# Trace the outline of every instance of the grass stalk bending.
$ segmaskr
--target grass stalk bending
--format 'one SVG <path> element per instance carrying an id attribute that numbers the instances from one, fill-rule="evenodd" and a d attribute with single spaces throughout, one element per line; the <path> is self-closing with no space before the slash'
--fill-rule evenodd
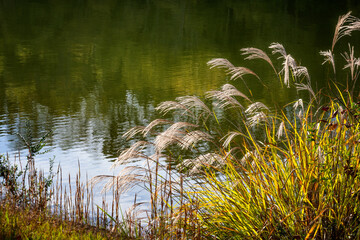
<path id="1" fill-rule="evenodd" d="M 218 239 L 349 239 L 360 238 L 360 124 L 360 107 L 358 85 L 360 58 L 354 58 L 354 48 L 349 43 L 349 51 L 341 54 L 346 63 L 342 70 L 348 75 L 346 87 L 334 80 L 339 76 L 334 59 L 337 42 L 342 38 L 360 29 L 360 20 L 349 13 L 339 18 L 330 50 L 319 52 L 325 59 L 323 64 L 330 63 L 334 77 L 328 80 L 328 87 L 317 92 L 313 90 L 311 79 L 306 67 L 300 66 L 292 56 L 288 54 L 282 44 L 272 43 L 269 48 L 282 62 L 282 68 L 277 70 L 276 65 L 265 51 L 254 48 L 240 49 L 246 60 L 260 59 L 268 63 L 283 86 L 307 93 L 309 97 L 299 98 L 280 109 L 256 102 L 228 82 L 220 90 L 210 91 L 205 96 L 205 101 L 196 96 L 186 96 L 161 103 L 156 109 L 171 118 L 157 119 L 145 126 L 133 127 L 125 135 L 133 144 L 121 153 L 113 167 L 127 164 L 135 159 L 145 161 L 142 166 L 125 166 L 119 175 L 111 177 L 106 188 L 117 187 L 118 192 L 138 184 L 150 193 L 150 213 L 144 217 L 154 238 L 187 239 L 213 238 Z M 226 59 L 218 58 L 208 62 L 209 67 L 224 69 L 230 80 L 242 79 L 247 87 L 244 77 L 248 76 L 261 81 L 261 77 L 248 68 L 235 66 Z M 152 149 L 152 154 L 146 154 L 145 149 Z M 104 180 L 107 176 L 100 176 L 95 180 Z M 121 183 L 115 187 L 114 182 Z"/>
<path id="2" fill-rule="evenodd" d="M 87 184 L 80 183 L 80 171 L 72 190 L 69 175 L 69 188 L 63 187 L 61 169 L 47 178 L 36 170 L 34 156 L 42 149 L 44 138 L 36 145 L 22 137 L 29 151 L 28 161 L 24 171 L 10 165 L 7 157 L 0 155 L 0 198 L 0 237 L 15 238 L 78 238 L 62 231 L 62 222 L 55 222 L 59 230 L 51 231 L 48 218 L 55 215 L 66 223 L 72 223 L 86 226 L 95 225 L 95 229 L 108 229 L 103 236 L 100 232 L 83 233 L 90 238 L 110 237 L 110 228 L 115 237 L 129 239 L 360 239 L 360 104 L 358 83 L 360 59 L 355 57 L 354 47 L 349 44 L 348 51 L 340 54 L 346 62 L 343 70 L 348 77 L 345 86 L 336 80 L 341 76 L 335 62 L 337 41 L 360 29 L 360 20 L 349 13 L 339 18 L 330 50 L 319 52 L 324 58 L 323 64 L 329 63 L 332 76 L 328 81 L 328 86 L 320 91 L 315 91 L 306 67 L 299 65 L 280 43 L 272 43 L 269 47 L 271 51 L 281 62 L 282 68 L 277 70 L 277 65 L 263 49 L 251 48 L 240 49 L 246 60 L 262 60 L 269 64 L 276 78 L 285 89 L 292 88 L 304 92 L 309 96 L 297 99 L 282 108 L 278 108 L 257 102 L 229 83 L 216 90 L 206 92 L 204 99 L 194 96 L 186 96 L 161 103 L 156 109 L 165 115 L 164 119 L 156 119 L 145 126 L 136 126 L 123 135 L 131 142 L 130 147 L 122 151 L 113 167 L 124 165 L 117 176 L 101 175 L 94 178 Z M 243 79 L 245 90 L 249 90 L 245 77 L 250 77 L 260 82 L 262 77 L 246 67 L 236 67 L 226 59 L 219 58 L 208 61 L 210 68 L 223 68 L 231 80 Z M 119 212 L 120 195 L 137 186 L 142 187 L 149 195 L 149 203 L 138 202 L 135 195 L 133 207 L 126 212 Z M 105 202 L 94 209 L 92 185 L 107 179 L 104 190 L 112 193 L 113 200 L 110 213 Z M 19 218 L 16 210 L 31 214 L 28 208 L 36 208 L 41 224 L 34 221 L 27 225 L 28 218 Z M 134 160 L 142 160 L 141 164 L 133 164 Z M 40 233 L 33 231 L 35 224 Z"/>

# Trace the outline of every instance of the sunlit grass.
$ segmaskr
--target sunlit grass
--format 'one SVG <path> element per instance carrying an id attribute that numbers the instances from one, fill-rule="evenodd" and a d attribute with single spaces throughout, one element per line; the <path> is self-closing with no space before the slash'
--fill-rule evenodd
<path id="1" fill-rule="evenodd" d="M 121 239 L 119 235 L 111 232 L 87 225 L 65 221 L 62 220 L 56 217 L 51 217 L 44 213 L 36 210 L 18 208 L 16 205 L 6 204 L 0 206 L 0 238 L 3 239 L 66 239 Z"/>
<path id="2" fill-rule="evenodd" d="M 268 142 L 258 143 L 249 132 L 243 136 L 251 141 L 242 141 L 245 154 L 250 153 L 241 163 L 233 158 L 228 158 L 224 168 L 215 172 L 210 168 L 206 171 L 206 177 L 205 184 L 197 186 L 202 190 L 194 195 L 192 201 L 199 204 L 198 216 L 203 224 L 203 231 L 209 235 L 224 238 L 231 236 L 240 239 L 252 237 L 259 238 L 266 238 L 270 237 L 284 239 L 298 237 L 302 239 L 308 238 L 333 239 L 339 236 L 352 239 L 360 237 L 360 211 L 359 207 L 360 177 L 359 167 L 360 155 L 359 139 L 360 139 L 359 122 L 353 118 L 359 114 L 359 105 L 349 100 L 348 104 L 345 108 L 335 101 L 330 101 L 329 105 L 321 109 L 318 117 L 311 116 L 312 105 L 307 108 L 303 118 L 296 122 L 290 122 L 286 116 L 277 116 L 277 120 L 283 120 L 287 126 L 283 131 L 283 136 L 278 140 L 275 132 L 269 126 L 265 128 Z M 273 127 L 276 122 L 271 122 Z"/>
<path id="3" fill-rule="evenodd" d="M 340 17 L 335 32 L 331 50 L 319 52 L 333 69 L 334 76 L 328 79 L 327 89 L 322 89 L 323 93 L 314 91 L 310 76 L 306 67 L 300 66 L 292 56 L 288 54 L 282 44 L 274 43 L 269 47 L 282 63 L 282 70 L 277 70 L 271 59 L 264 51 L 254 48 L 243 48 L 242 53 L 249 60 L 262 59 L 274 70 L 274 77 L 280 81 L 284 88 L 295 88 L 308 94 L 307 98 L 300 98 L 280 109 L 254 101 L 228 82 L 220 90 L 210 91 L 205 95 L 205 100 L 195 96 L 186 96 L 162 103 L 157 108 L 160 112 L 171 116 L 172 121 L 165 119 L 156 119 L 146 126 L 132 128 L 124 135 L 129 139 L 134 139 L 132 146 L 122 152 L 114 166 L 125 164 L 134 160 L 143 160 L 144 164 L 127 174 L 128 167 L 109 180 L 107 187 L 114 186 L 114 180 L 143 186 L 150 196 L 151 213 L 147 215 L 148 226 L 155 237 L 184 238 L 247 239 L 251 238 L 268 239 L 309 239 L 360 238 L 360 202 L 359 163 L 360 159 L 359 138 L 360 107 L 357 88 L 360 60 L 354 57 L 354 49 L 349 44 L 349 52 L 335 53 L 335 47 L 338 40 L 360 28 L 360 19 L 349 14 Z M 261 81 L 261 76 L 244 67 L 236 67 L 226 59 L 218 58 L 208 62 L 209 66 L 224 69 L 230 80 L 242 79 L 246 88 L 246 75 Z M 342 69 L 348 73 L 347 88 L 336 82 L 336 67 L 333 55 L 341 55 L 346 63 Z M 149 155 L 144 149 L 153 149 Z M 176 164 L 178 171 L 170 170 Z"/>
<path id="4" fill-rule="evenodd" d="M 338 40 L 360 29 L 360 20 L 349 13 L 339 18 L 330 50 L 320 52 L 334 74 L 328 81 L 327 88 L 315 93 L 307 68 L 299 65 L 282 44 L 272 43 L 269 47 L 272 53 L 282 64 L 282 69 L 277 70 L 273 61 L 265 51 L 254 48 L 244 48 L 240 50 L 247 60 L 261 59 L 274 70 L 274 76 L 284 88 L 294 88 L 307 94 L 306 99 L 297 95 L 296 100 L 281 108 L 256 102 L 229 83 L 216 90 L 207 92 L 204 97 L 186 96 L 161 103 L 156 109 L 165 115 L 164 119 L 155 119 L 146 126 L 136 126 L 123 135 L 131 142 L 130 147 L 122 151 L 113 166 L 125 165 L 117 176 L 99 175 L 86 184 L 80 183 L 80 169 L 76 181 L 76 187 L 72 190 L 69 177 L 69 189 L 63 189 L 62 175 L 58 173 L 56 182 L 49 186 L 52 179 L 45 178 L 35 170 L 33 149 L 40 150 L 42 144 L 33 146 L 26 142 L 30 153 L 27 161 L 31 163 L 28 173 L 17 175 L 17 170 L 4 163 L 3 180 L 5 192 L 0 211 L 3 235 L 10 238 L 57 238 L 76 238 L 76 234 L 62 230 L 71 223 L 87 228 L 91 223 L 95 232 L 79 230 L 84 238 L 108 237 L 99 230 L 107 228 L 106 235 L 113 231 L 115 236 L 131 239 L 337 239 L 360 239 L 360 104 L 358 85 L 360 59 L 354 56 L 354 48 L 349 45 L 348 52 L 340 53 L 334 52 Z M 222 68 L 229 77 L 229 81 L 243 79 L 245 89 L 247 75 L 260 82 L 262 76 L 245 67 L 236 67 L 226 59 L 218 58 L 208 61 L 210 68 Z M 136 196 L 132 208 L 119 213 L 120 196 L 136 186 L 148 193 L 149 202 L 138 202 Z M 113 194 L 111 211 L 103 205 L 94 207 L 92 186 L 107 179 L 104 190 Z M 347 75 L 346 87 L 336 81 L 335 55 L 341 55 L 345 61 L 343 68 Z M 17 184 L 17 178 L 22 175 L 30 185 Z M 29 206 L 36 206 L 36 211 L 29 211 Z M 58 220 L 54 221 L 51 217 L 57 214 Z M 9 198 L 14 205 L 7 205 Z"/>

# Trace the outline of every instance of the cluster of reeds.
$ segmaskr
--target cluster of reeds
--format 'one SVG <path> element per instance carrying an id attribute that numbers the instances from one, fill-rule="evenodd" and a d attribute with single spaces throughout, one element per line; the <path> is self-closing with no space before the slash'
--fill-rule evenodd
<path id="1" fill-rule="evenodd" d="M 142 226 L 139 222 L 133 230 L 133 221 L 130 215 L 121 212 L 120 205 L 120 194 L 115 190 L 102 194 L 94 192 L 93 185 L 89 184 L 87 180 L 81 183 L 81 169 L 79 164 L 79 171 L 74 178 L 69 174 L 63 178 L 62 170 L 60 166 L 57 169 L 56 173 L 50 172 L 47 177 L 43 170 L 38 170 L 35 166 L 35 159 L 34 155 L 29 154 L 24 167 L 19 152 L 15 157 L 13 163 L 10 159 L 8 155 L 0 155 L 0 215 L 6 218 L 0 230 L 0 238 L 9 237 L 14 234 L 22 238 L 31 238 L 36 235 L 43 236 L 54 234 L 61 234 L 58 236 L 72 236 L 76 239 L 86 239 L 86 236 L 92 236 L 91 239 L 107 239 L 123 237 L 127 239 L 131 236 L 135 236 L 140 239 Z M 69 231 L 80 231 L 82 235 L 74 235 Z M 96 193 L 100 199 L 102 195 L 102 201 L 94 198 Z M 53 164 L 53 160 L 51 160 L 50 167 L 52 168 Z"/>
<path id="2" fill-rule="evenodd" d="M 20 166 L 11 163 L 8 155 L 0 155 L 0 176 L 2 181 L 0 185 L 1 201 L 6 202 L 10 201 L 15 203 L 19 206 L 25 206 L 38 208 L 40 210 L 45 209 L 50 195 L 49 189 L 51 184 L 51 176 L 45 178 L 44 171 L 38 171 L 35 169 L 34 158 L 29 158 L 25 167 L 23 168 L 20 161 Z M 15 161 L 19 160 L 19 157 L 15 156 Z"/>
<path id="3" fill-rule="evenodd" d="M 14 156 L 15 160 L 11 161 L 9 155 L 0 155 L 0 215 L 5 217 L 5 224 L 0 229 L 0 237 L 11 237 L 31 238 L 39 235 L 58 234 L 63 237 L 62 227 L 66 227 L 65 231 L 79 231 L 85 234 L 79 238 L 84 239 L 90 234 L 92 238 L 99 239 L 119 238 L 132 239 L 152 238 L 162 235 L 161 228 L 164 224 L 163 222 L 153 222 L 151 226 L 144 222 L 137 216 L 143 211 L 133 211 L 143 204 L 134 200 L 134 209 L 123 212 L 120 206 L 120 196 L 122 192 L 130 187 L 124 180 L 137 176 L 128 174 L 120 181 L 114 177 L 111 183 L 104 193 L 94 192 L 95 178 L 91 181 L 82 181 L 80 163 L 78 165 L 78 172 L 75 177 L 69 174 L 64 176 L 59 165 L 57 171 L 53 172 L 54 159 L 50 159 L 50 168 L 47 177 L 44 171 L 36 168 L 35 159 L 45 145 L 45 141 L 50 132 L 45 134 L 38 142 L 34 142 L 30 133 L 26 131 L 26 137 L 19 134 L 29 152 L 25 160 L 20 156 L 20 152 Z M 152 211 L 151 219 L 155 219 L 169 207 L 162 204 L 162 209 Z M 149 189 L 157 189 L 162 180 L 156 176 L 155 185 Z M 36 216 L 34 223 L 29 224 L 32 218 L 22 216 L 22 215 Z M 53 233 L 51 225 L 58 226 Z M 31 129 L 28 121 L 26 129 Z M 161 197 L 165 196 L 166 192 L 161 192 Z M 90 228 L 90 232 L 80 230 Z M 136 169 L 126 168 L 131 171 Z M 152 199 L 157 199 L 156 194 Z M 47 232 L 42 232 L 43 227 Z M 155 203 L 151 206 L 155 208 Z M 14 216 L 8 217 L 9 214 Z"/>
<path id="4" fill-rule="evenodd" d="M 281 109 L 270 108 L 259 102 L 254 102 L 231 84 L 225 84 L 220 90 L 207 92 L 205 101 L 195 96 L 178 97 L 175 101 L 162 102 L 156 109 L 162 113 L 171 114 L 171 118 L 157 119 L 144 126 L 131 128 L 124 136 L 132 141 L 131 147 L 121 153 L 114 166 L 125 165 L 117 176 L 98 176 L 93 182 L 108 179 L 105 189 L 113 188 L 120 194 L 136 186 L 141 186 L 149 193 L 150 209 L 139 208 L 144 203 L 135 203 L 132 212 L 140 213 L 136 219 L 147 223 L 142 233 L 153 238 L 184 239 L 188 238 L 243 239 L 253 238 L 276 239 L 339 239 L 360 237 L 360 135 L 360 106 L 357 81 L 359 74 L 360 58 L 355 58 L 353 47 L 349 45 L 349 50 L 341 55 L 346 63 L 343 70 L 349 70 L 347 87 L 342 88 L 340 83 L 336 82 L 335 46 L 339 39 L 360 29 L 360 20 L 349 13 L 340 17 L 336 27 L 331 50 L 319 52 L 325 59 L 324 64 L 330 62 L 334 77 L 328 80 L 328 88 L 323 90 L 327 95 L 314 92 L 307 68 L 299 65 L 280 43 L 270 44 L 271 51 L 282 61 L 282 69 L 278 71 L 269 56 L 262 50 L 255 48 L 240 49 L 246 60 L 260 59 L 266 61 L 274 71 L 276 77 L 286 88 L 294 87 L 299 91 L 306 91 L 309 96 L 305 99 L 300 98 Z M 244 75 L 252 75 L 261 81 L 259 76 L 248 68 L 235 66 L 225 59 L 212 59 L 208 64 L 212 67 L 224 68 L 231 80 L 244 79 Z M 135 160 L 144 165 L 126 166 Z"/>
<path id="5" fill-rule="evenodd" d="M 300 66 L 280 43 L 270 44 L 271 51 L 282 61 L 282 70 L 278 70 L 269 56 L 262 50 L 255 48 L 240 49 L 246 60 L 262 59 L 266 61 L 274 71 L 274 77 L 286 87 L 294 87 L 309 94 L 307 98 L 300 98 L 281 109 L 267 106 L 260 102 L 254 102 L 231 84 L 226 84 L 219 90 L 209 91 L 205 96 L 205 100 L 195 96 L 186 96 L 162 103 L 157 108 L 158 112 L 171 116 L 152 121 L 146 126 L 133 127 L 125 135 L 131 142 L 131 146 L 123 151 L 115 162 L 114 167 L 122 165 L 122 169 L 117 176 L 101 175 L 85 183 L 80 182 L 80 167 L 74 186 L 69 175 L 67 187 L 63 182 L 61 169 L 47 177 L 36 169 L 34 157 L 43 147 L 44 138 L 35 145 L 23 138 L 30 152 L 24 170 L 9 166 L 9 158 L 1 155 L 1 202 L 3 207 L 10 202 L 16 207 L 38 209 L 72 223 L 93 225 L 99 228 L 112 230 L 115 236 L 136 239 L 200 239 L 204 238 L 227 239 L 271 238 L 276 239 L 315 239 L 360 238 L 360 146 L 359 126 L 360 110 L 358 83 L 360 59 L 354 56 L 354 47 L 349 45 L 349 50 L 341 55 L 346 63 L 343 69 L 349 71 L 347 85 L 343 87 L 336 81 L 337 73 L 334 58 L 335 46 L 339 39 L 360 29 L 360 20 L 349 13 L 340 17 L 336 27 L 331 50 L 319 52 L 325 59 L 324 63 L 330 63 L 334 75 L 328 82 L 328 88 L 323 90 L 327 95 L 314 91 L 307 68 Z M 244 75 L 251 75 L 261 81 L 260 77 L 248 68 L 235 66 L 226 59 L 214 59 L 208 62 L 211 68 L 223 68 L 232 80 L 241 79 L 245 82 Z M 138 186 L 149 194 L 149 202 L 138 202 L 135 195 L 133 207 L 124 212 L 119 208 L 121 194 Z M 112 197 L 110 208 L 104 199 L 101 207 L 95 204 L 93 186 L 106 178 L 104 189 Z"/>

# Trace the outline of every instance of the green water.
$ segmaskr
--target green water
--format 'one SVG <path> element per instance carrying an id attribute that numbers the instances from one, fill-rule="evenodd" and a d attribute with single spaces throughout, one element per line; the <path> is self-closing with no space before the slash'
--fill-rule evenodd
<path id="1" fill-rule="evenodd" d="M 183 95 L 202 95 L 207 91 L 217 89 L 230 80 L 221 71 L 209 70 L 206 62 L 215 57 L 227 58 L 235 64 L 250 67 L 270 86 L 270 91 L 264 88 L 255 78 L 246 77 L 247 84 L 252 91 L 253 98 L 269 105 L 288 103 L 296 92 L 281 89 L 270 67 L 262 62 L 248 62 L 243 60 L 238 49 L 249 46 L 265 49 L 273 42 L 283 43 L 288 52 L 303 65 L 307 66 L 314 82 L 321 86 L 324 73 L 318 70 L 323 58 L 317 52 L 330 48 L 334 29 L 338 16 L 352 10 L 354 16 L 360 16 L 360 5 L 355 1 L 341 1 L 247 0 L 242 1 L 180 0 L 84 0 L 71 1 L 52 0 L 42 1 L 0 0 L 0 153 L 11 152 L 24 149 L 16 133 L 24 131 L 25 119 L 31 119 L 33 136 L 38 137 L 50 128 L 54 133 L 48 140 L 51 152 L 65 169 L 70 169 L 77 160 L 86 164 L 85 170 L 98 173 L 110 166 L 107 160 L 115 158 L 125 142 L 120 136 L 131 126 L 150 122 L 154 117 L 154 107 L 162 101 L 171 100 Z M 232 83 L 249 94 L 242 81 Z M 282 68 L 279 62 L 276 67 Z"/>

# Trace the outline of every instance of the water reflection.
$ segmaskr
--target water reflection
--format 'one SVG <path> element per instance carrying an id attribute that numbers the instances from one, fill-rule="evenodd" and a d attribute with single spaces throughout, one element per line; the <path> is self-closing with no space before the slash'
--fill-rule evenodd
<path id="1" fill-rule="evenodd" d="M 69 151 L 72 158 L 91 162 L 116 157 L 119 149 L 125 144 L 121 136 L 129 127 L 148 122 L 154 118 L 154 108 L 159 102 L 188 94 L 202 95 L 206 91 L 218 88 L 228 80 L 221 71 L 209 71 L 206 62 L 215 57 L 225 57 L 235 63 L 251 67 L 271 88 L 265 90 L 257 80 L 250 77 L 247 83 L 255 98 L 270 105 L 275 101 L 279 104 L 288 103 L 296 93 L 280 89 L 271 68 L 265 64 L 257 62 L 251 63 L 242 61 L 239 52 L 239 48 L 252 46 L 264 49 L 273 41 L 281 42 L 295 58 L 308 67 L 313 78 L 321 79 L 324 74 L 316 69 L 323 60 L 315 53 L 330 47 L 331 37 L 338 16 L 352 9 L 354 15 L 360 15 L 360 5 L 355 1 L 298 1 L 281 0 L 265 1 L 261 0 L 249 1 L 206 1 L 144 0 L 64 1 L 55 0 L 41 1 L 18 1 L 0 0 L 0 152 L 22 150 L 22 144 L 15 134 L 24 130 L 24 118 L 32 119 L 35 138 L 50 129 L 55 132 L 48 142 L 56 149 L 57 158 L 69 157 Z M 244 85 L 239 82 L 234 84 L 246 92 Z"/>

